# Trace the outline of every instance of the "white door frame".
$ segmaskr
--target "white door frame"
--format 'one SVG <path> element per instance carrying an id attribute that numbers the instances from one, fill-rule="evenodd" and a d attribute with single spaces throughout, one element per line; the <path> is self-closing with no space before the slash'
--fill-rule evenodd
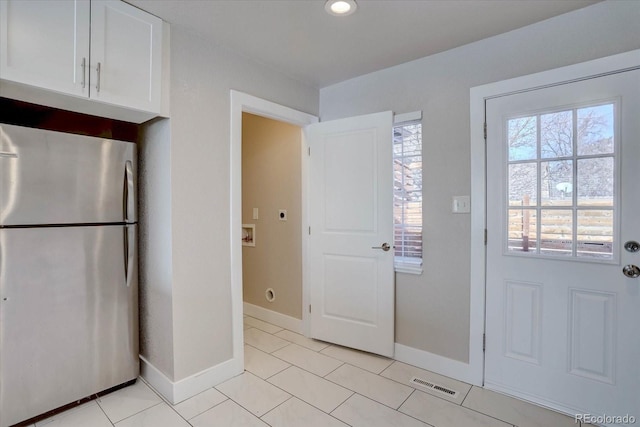
<path id="1" fill-rule="evenodd" d="M 302 142 L 301 167 L 302 231 L 302 315 L 303 331 L 308 335 L 308 311 L 303 309 L 308 305 L 308 293 L 306 276 L 307 248 L 308 235 L 305 231 L 308 224 L 307 196 L 308 172 L 307 144 L 304 135 L 304 127 L 319 121 L 318 117 L 247 94 L 239 91 L 231 90 L 230 95 L 231 112 L 230 117 L 230 203 L 231 207 L 230 218 L 230 240 L 232 323 L 232 334 L 234 366 L 240 368 L 239 373 L 244 369 L 243 305 L 242 248 L 242 113 L 245 112 L 295 125 L 301 127 Z"/>
<path id="2" fill-rule="evenodd" d="M 471 214 L 471 249 L 470 316 L 470 369 L 479 382 L 484 384 L 484 356 L 482 341 L 485 328 L 486 249 L 485 242 L 486 216 L 486 150 L 484 137 L 485 103 L 489 99 L 587 79 L 631 69 L 640 68 L 640 49 L 628 52 L 560 68 L 471 88 L 470 95 L 471 155 L 471 194 L 473 206 Z"/>

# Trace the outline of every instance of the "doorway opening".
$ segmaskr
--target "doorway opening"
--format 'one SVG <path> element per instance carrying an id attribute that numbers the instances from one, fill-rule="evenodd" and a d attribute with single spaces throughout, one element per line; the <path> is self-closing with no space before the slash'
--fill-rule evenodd
<path id="1" fill-rule="evenodd" d="M 243 303 L 244 314 L 298 332 L 302 333 L 302 174 L 302 129 L 296 125 L 249 113 L 242 112 L 242 251 Z"/>
<path id="2" fill-rule="evenodd" d="M 243 188 L 242 184 L 243 174 L 242 150 L 243 142 L 243 113 L 248 113 L 263 119 L 269 119 L 298 127 L 300 131 L 300 172 L 298 180 L 300 181 L 300 208 L 301 274 L 302 286 L 301 295 L 302 303 L 300 307 L 301 321 L 287 315 L 277 316 L 277 320 L 294 319 L 294 325 L 286 325 L 287 329 L 297 330 L 302 333 L 307 330 L 308 319 L 306 311 L 301 309 L 308 303 L 305 274 L 306 249 L 304 229 L 307 225 L 306 189 L 307 185 L 307 161 L 304 155 L 306 144 L 302 130 L 307 125 L 319 122 L 317 117 L 262 99 L 240 92 L 231 90 L 231 131 L 230 152 L 231 186 L 230 190 L 231 208 L 230 238 L 231 242 L 231 279 L 233 342 L 233 361 L 234 371 L 241 373 L 244 369 L 244 323 L 243 319 L 244 309 L 243 286 L 243 249 L 255 248 L 243 246 L 243 239 L 247 239 L 246 235 L 252 227 L 243 227 L 243 202 L 242 198 Z M 260 228 L 258 223 L 254 228 L 253 243 L 260 246 Z M 262 291 L 278 302 L 279 292 L 274 288 L 270 293 L 268 288 Z M 261 214 L 259 206 L 249 206 L 249 218 L 253 221 L 253 208 L 258 207 L 257 217 L 260 222 Z M 287 207 L 279 207 L 277 214 L 279 219 L 280 210 L 286 210 L 285 217 L 289 214 Z M 268 319 L 272 324 L 275 319 Z M 264 310 L 268 313 L 276 311 Z M 263 214 L 268 215 L 264 209 Z"/>

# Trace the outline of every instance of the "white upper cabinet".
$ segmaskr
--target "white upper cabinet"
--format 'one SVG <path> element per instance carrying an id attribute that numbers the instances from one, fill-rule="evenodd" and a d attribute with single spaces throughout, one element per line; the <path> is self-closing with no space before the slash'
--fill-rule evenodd
<path id="1" fill-rule="evenodd" d="M 156 17 L 120 1 L 91 1 L 91 83 L 90 96 L 102 101 L 147 111 L 160 111 L 161 74 L 162 62 L 162 21 Z"/>
<path id="2" fill-rule="evenodd" d="M 42 1 L 0 0 L 0 79 L 60 93 L 96 100 L 103 103 L 148 112 L 159 113 L 161 109 L 162 63 L 162 20 L 123 2 L 115 0 L 46 0 Z"/>
<path id="3" fill-rule="evenodd" d="M 90 26 L 90 3 L 86 1 L 23 1 L 9 0 L 0 2 L 0 78 L 64 93 L 88 96 L 88 76 L 83 71 L 83 60 L 86 68 L 89 64 Z"/>

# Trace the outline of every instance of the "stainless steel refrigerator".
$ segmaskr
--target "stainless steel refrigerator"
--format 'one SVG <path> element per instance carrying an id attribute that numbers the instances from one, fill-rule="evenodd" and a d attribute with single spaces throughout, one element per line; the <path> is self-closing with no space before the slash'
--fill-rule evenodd
<path id="1" fill-rule="evenodd" d="M 136 146 L 132 143 L 0 124 L 0 427 L 6 427 L 137 378 L 139 372 L 138 351 L 138 280 L 136 230 Z"/>

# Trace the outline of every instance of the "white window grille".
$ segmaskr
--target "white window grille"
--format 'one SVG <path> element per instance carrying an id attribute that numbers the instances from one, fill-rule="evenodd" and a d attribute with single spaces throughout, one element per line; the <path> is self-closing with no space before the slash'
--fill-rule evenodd
<path id="1" fill-rule="evenodd" d="M 541 257 L 564 257 L 570 259 L 606 262 L 615 261 L 617 218 L 619 170 L 616 166 L 618 161 L 615 111 L 617 107 L 615 101 L 592 104 L 504 119 L 507 136 L 507 195 L 506 254 L 518 256 Z"/>
<path id="2" fill-rule="evenodd" d="M 421 274 L 422 268 L 422 126 L 420 121 L 395 123 L 393 130 L 394 193 L 394 231 L 395 263 L 396 271 Z"/>

